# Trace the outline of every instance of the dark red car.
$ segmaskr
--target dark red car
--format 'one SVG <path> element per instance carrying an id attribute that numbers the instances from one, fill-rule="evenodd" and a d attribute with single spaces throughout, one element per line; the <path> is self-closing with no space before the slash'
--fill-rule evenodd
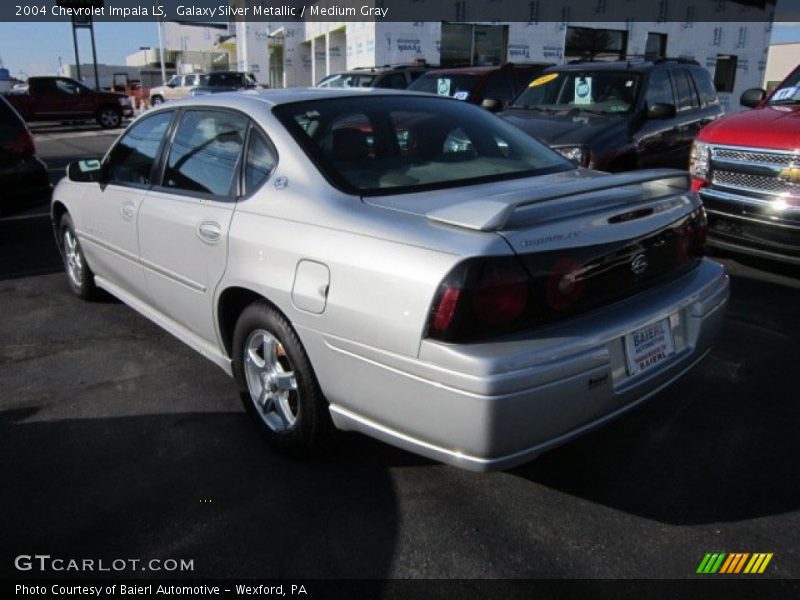
<path id="1" fill-rule="evenodd" d="M 26 122 L 37 121 L 70 121 L 95 120 L 102 128 L 116 128 L 121 125 L 123 117 L 131 117 L 133 113 L 130 97 L 125 94 L 92 90 L 75 80 L 63 77 L 31 77 L 28 81 L 28 92 L 7 94 L 6 98 Z"/>
<path id="2" fill-rule="evenodd" d="M 501 66 L 463 67 L 431 70 L 423 75 L 407 88 L 411 90 L 449 96 L 475 104 L 483 104 L 484 100 L 493 100 L 492 109 L 497 110 L 508 104 L 527 84 L 547 67 L 552 66 L 552 63 L 533 63 L 519 64 L 507 63 Z"/>

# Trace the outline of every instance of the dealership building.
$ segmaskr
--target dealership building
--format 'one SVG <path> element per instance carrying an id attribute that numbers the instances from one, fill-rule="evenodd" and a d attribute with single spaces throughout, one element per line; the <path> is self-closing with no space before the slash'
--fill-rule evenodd
<path id="1" fill-rule="evenodd" d="M 301 21 L 281 22 L 231 21 L 223 31 L 190 24 L 167 23 L 166 50 L 215 52 L 224 51 L 231 59 L 222 61 L 232 68 L 253 72 L 259 82 L 274 87 L 310 86 L 331 73 L 352 69 L 420 62 L 442 66 L 495 65 L 506 63 L 544 62 L 559 64 L 591 55 L 600 60 L 638 56 L 647 58 L 672 57 L 692 58 L 712 72 L 723 106 L 732 111 L 739 109 L 738 97 L 746 88 L 762 86 L 774 14 L 768 7 L 741 6 L 734 0 L 724 0 L 732 9 L 747 11 L 742 20 L 728 19 L 718 22 L 671 19 L 668 1 L 654 3 L 654 21 L 629 20 L 620 22 L 537 21 L 523 22 L 325 22 Z"/>

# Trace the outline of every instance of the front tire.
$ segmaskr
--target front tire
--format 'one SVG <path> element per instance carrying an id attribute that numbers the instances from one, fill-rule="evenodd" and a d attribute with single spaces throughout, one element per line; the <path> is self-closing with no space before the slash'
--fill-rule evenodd
<path id="1" fill-rule="evenodd" d="M 84 300 L 88 300 L 95 296 L 96 292 L 94 281 L 94 276 L 85 259 L 70 216 L 67 212 L 61 219 L 59 229 L 59 244 L 67 276 L 67 281 L 72 292 Z"/>
<path id="2" fill-rule="evenodd" d="M 150 105 L 154 107 L 159 105 L 163 103 L 164 101 L 163 97 L 159 95 L 154 95 L 150 100 Z"/>
<path id="3" fill-rule="evenodd" d="M 255 302 L 243 311 L 236 325 L 233 338 L 233 369 L 245 408 L 259 425 L 262 433 L 274 449 L 291 454 L 303 454 L 326 446 L 333 428 L 327 403 L 320 389 L 308 357 L 292 327 L 281 314 L 264 302 Z"/>
<path id="4" fill-rule="evenodd" d="M 117 128 L 121 125 L 122 119 L 121 111 L 113 107 L 104 107 L 99 110 L 96 119 L 98 124 L 105 129 L 112 129 Z"/>

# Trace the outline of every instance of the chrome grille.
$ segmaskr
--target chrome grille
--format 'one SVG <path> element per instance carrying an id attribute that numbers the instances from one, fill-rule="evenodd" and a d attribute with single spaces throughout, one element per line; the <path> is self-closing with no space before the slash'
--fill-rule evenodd
<path id="1" fill-rule="evenodd" d="M 726 147 L 714 147 L 712 150 L 712 158 L 716 158 L 747 163 L 763 163 L 776 165 L 791 166 L 793 162 L 800 165 L 800 154 L 783 152 L 764 152 L 755 150 L 737 149 Z"/>
<path id="2" fill-rule="evenodd" d="M 722 187 L 728 187 L 758 193 L 777 195 L 782 194 L 786 194 L 800 196 L 800 185 L 774 177 L 759 175 L 755 175 L 737 172 L 715 170 L 712 175 L 712 184 Z"/>

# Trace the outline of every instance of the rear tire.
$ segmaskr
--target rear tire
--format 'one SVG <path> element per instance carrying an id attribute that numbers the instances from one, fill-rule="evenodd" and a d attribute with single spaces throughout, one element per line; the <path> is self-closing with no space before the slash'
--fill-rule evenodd
<path id="1" fill-rule="evenodd" d="M 96 294 L 96 289 L 94 281 L 94 275 L 85 259 L 72 222 L 70 215 L 66 212 L 61 219 L 59 229 L 59 246 L 66 271 L 68 284 L 73 293 L 84 300 L 91 300 Z"/>
<path id="2" fill-rule="evenodd" d="M 120 127 L 122 120 L 121 110 L 111 107 L 103 107 L 98 111 L 96 119 L 98 124 L 105 129 L 112 129 Z"/>
<path id="3" fill-rule="evenodd" d="M 333 429 L 327 402 L 322 393 L 305 350 L 292 327 L 281 314 L 265 302 L 254 302 L 243 311 L 236 324 L 233 339 L 233 370 L 244 406 L 270 445 L 278 451 L 294 455 L 307 454 L 328 445 Z"/>

